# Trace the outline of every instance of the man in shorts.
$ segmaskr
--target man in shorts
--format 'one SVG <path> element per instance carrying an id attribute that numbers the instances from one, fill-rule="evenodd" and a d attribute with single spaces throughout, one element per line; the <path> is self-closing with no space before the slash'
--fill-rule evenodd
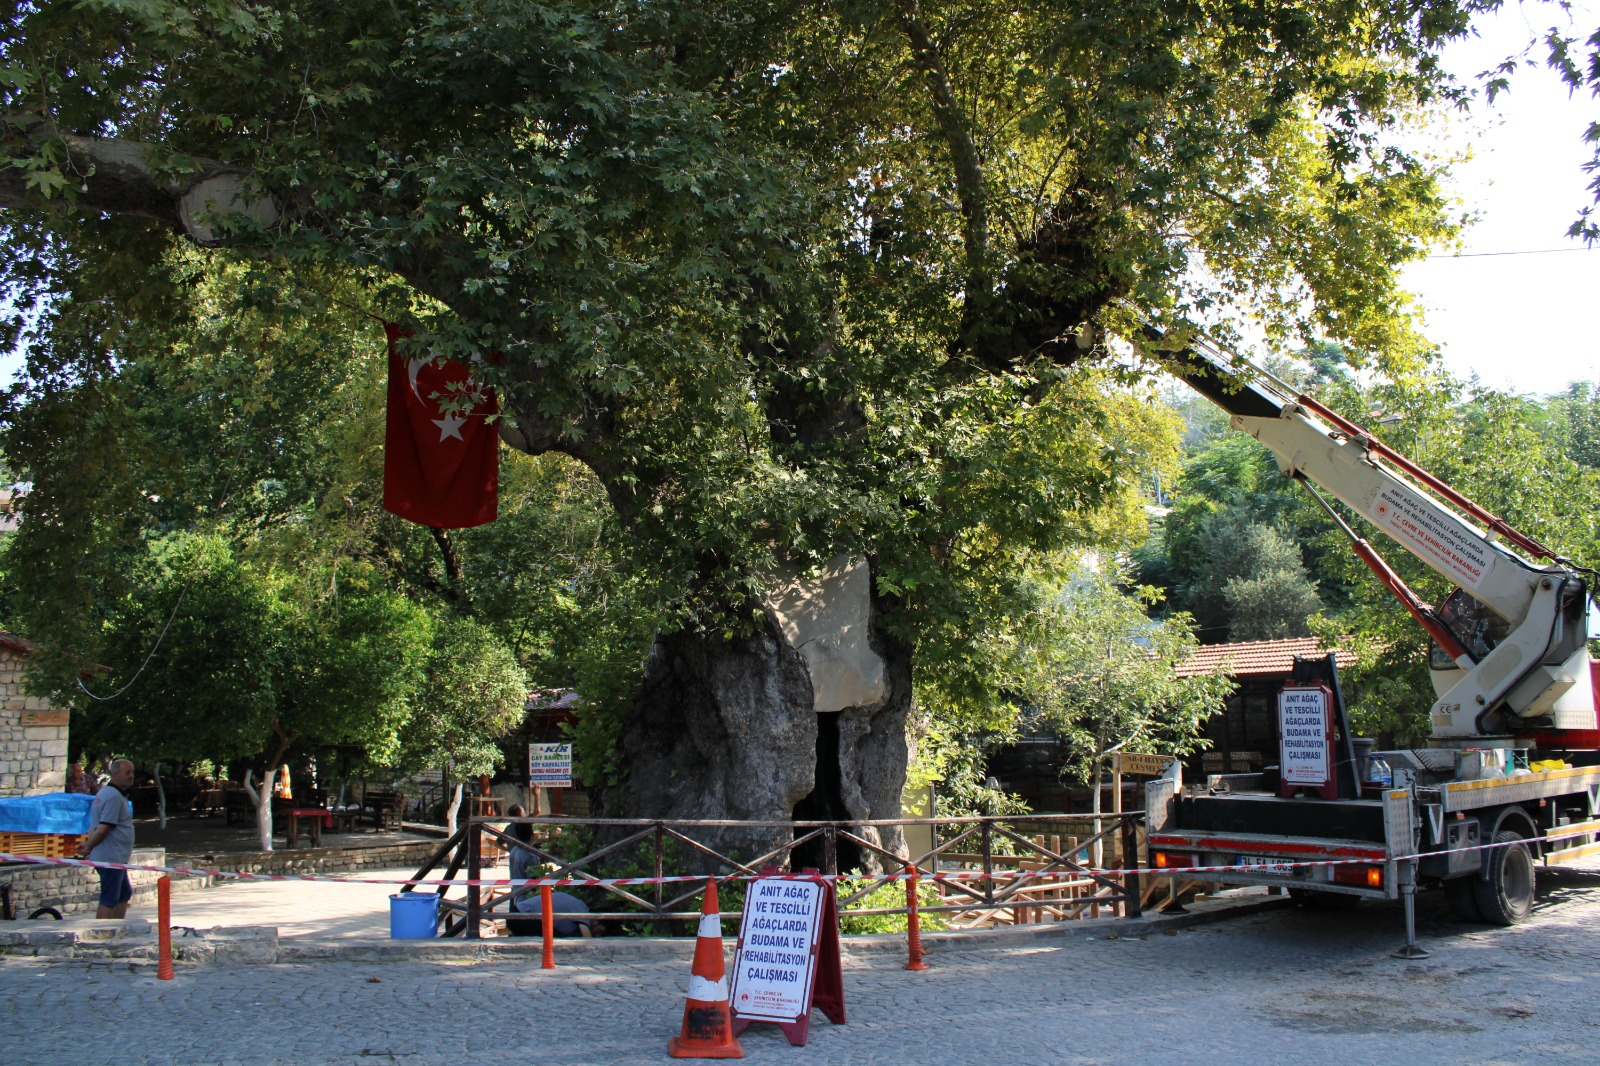
<path id="1" fill-rule="evenodd" d="M 78 846 L 77 855 L 96 861 L 124 864 L 130 862 L 134 839 L 134 830 L 130 804 L 126 795 L 134 780 L 134 766 L 129 760 L 118 758 L 111 763 L 111 782 L 96 793 L 90 809 L 91 831 Z M 127 871 L 96 868 L 100 881 L 100 894 L 96 917 L 100 919 L 124 919 L 132 891 Z"/>

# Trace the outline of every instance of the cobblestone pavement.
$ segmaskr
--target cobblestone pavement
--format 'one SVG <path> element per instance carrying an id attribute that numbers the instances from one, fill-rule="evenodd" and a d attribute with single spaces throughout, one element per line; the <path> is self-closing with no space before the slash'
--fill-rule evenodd
<path id="1" fill-rule="evenodd" d="M 1136 939 L 1071 933 L 1012 947 L 933 951 L 927 973 L 906 973 L 897 956 L 869 956 L 846 962 L 847 1026 L 833 1026 L 817 1014 L 807 1049 L 790 1049 L 775 1028 L 757 1025 L 742 1038 L 751 1062 L 1092 1064 L 1337 1062 L 1416 1066 L 1431 1064 L 1600 1063 L 1600 874 L 1557 870 L 1546 875 L 1534 920 L 1511 930 L 1453 924 L 1437 893 L 1421 898 L 1419 934 L 1432 956 L 1415 962 L 1393 958 L 1403 930 L 1399 905 L 1369 905 L 1346 915 L 1280 910 Z M 468 964 L 332 962 L 192 970 L 167 983 L 121 964 L 0 959 L 0 1061 L 7 1063 L 252 1063 L 550 1064 L 554 1066 L 666 1062 L 666 1041 L 680 1025 L 691 943 L 681 962 L 601 963 L 542 971 L 521 961 Z"/>

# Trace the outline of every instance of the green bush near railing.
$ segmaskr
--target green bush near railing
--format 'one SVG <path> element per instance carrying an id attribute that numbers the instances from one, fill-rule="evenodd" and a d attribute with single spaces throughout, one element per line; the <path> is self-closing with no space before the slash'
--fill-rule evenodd
<path id="1" fill-rule="evenodd" d="M 842 908 L 839 916 L 841 934 L 902 933 L 908 930 L 908 917 L 907 913 L 883 914 L 848 914 Z M 897 881 L 886 884 L 850 904 L 850 910 L 873 910 L 905 907 L 907 902 L 906 882 Z M 938 906 L 942 902 L 937 884 L 927 879 L 918 882 L 918 907 Z M 838 898 L 843 899 L 871 884 L 873 878 L 863 877 L 858 879 L 840 879 L 837 885 Z M 920 927 L 924 932 L 948 929 L 948 922 L 938 913 L 920 913 Z"/>

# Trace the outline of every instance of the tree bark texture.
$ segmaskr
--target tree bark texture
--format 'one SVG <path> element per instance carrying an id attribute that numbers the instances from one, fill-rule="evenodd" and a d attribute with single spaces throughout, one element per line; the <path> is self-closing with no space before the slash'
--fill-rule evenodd
<path id="1" fill-rule="evenodd" d="M 620 758 L 626 777 L 604 795 L 607 812 L 617 816 L 674 819 L 726 819 L 782 821 L 819 816 L 849 821 L 899 818 L 908 754 L 905 727 L 911 700 L 910 652 L 872 625 L 867 639 L 884 664 L 882 695 L 873 702 L 836 711 L 837 747 L 819 744 L 819 715 L 813 708 L 812 682 L 804 659 L 769 611 L 762 632 L 732 641 L 714 633 L 682 631 L 659 636 L 650 655 L 643 686 L 621 735 Z M 748 861 L 794 839 L 787 828 L 689 832 L 717 851 Z M 862 827 L 858 834 L 899 855 L 906 850 L 901 830 Z M 684 865 L 689 872 L 709 871 L 714 862 L 685 848 Z M 857 855 L 865 869 L 880 869 L 882 860 L 869 854 Z M 818 767 L 819 751 L 837 765 Z"/>

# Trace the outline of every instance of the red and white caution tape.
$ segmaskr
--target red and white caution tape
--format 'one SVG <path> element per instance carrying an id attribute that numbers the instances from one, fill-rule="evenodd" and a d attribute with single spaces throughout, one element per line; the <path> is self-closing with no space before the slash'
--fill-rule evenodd
<path id="1" fill-rule="evenodd" d="M 1488 843 L 1438 851 L 1388 857 L 1304 860 L 1271 860 L 1223 865 L 1164 868 L 1094 868 L 1075 865 L 1038 871 L 928 871 L 869 874 L 747 873 L 714 875 L 720 883 L 761 878 L 895 881 L 915 876 L 923 880 L 964 881 L 975 880 L 1020 881 L 1059 877 L 1066 875 L 1110 879 L 1136 875 L 1166 875 L 1265 871 L 1279 872 L 1289 868 L 1372 864 L 1393 861 L 1406 861 L 1513 846 L 1522 840 Z M 243 881 L 310 882 L 386 885 L 516 888 L 535 887 L 621 887 L 705 881 L 707 874 L 609 878 L 579 877 L 553 877 L 530 879 L 491 878 L 487 879 L 369 878 L 311 874 L 272 874 L 185 867 L 112 863 L 94 860 L 0 853 L 0 863 L 21 863 L 197 876 Z M 1551 842 L 1593 835 L 1592 831 L 1547 834 L 1540 841 Z M 1174 845 L 1173 851 L 1187 850 L 1181 845 Z"/>

